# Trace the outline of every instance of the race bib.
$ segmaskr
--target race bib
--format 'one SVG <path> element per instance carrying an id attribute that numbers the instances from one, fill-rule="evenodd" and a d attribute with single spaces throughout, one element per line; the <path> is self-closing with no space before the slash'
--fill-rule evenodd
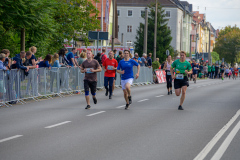
<path id="1" fill-rule="evenodd" d="M 90 71 L 92 70 L 90 69 L 94 69 L 92 68 L 86 68 L 86 73 L 94 73 Z"/>
<path id="2" fill-rule="evenodd" d="M 114 66 L 112 66 L 108 65 L 107 69 L 109 70 L 113 70 Z"/>
<path id="3" fill-rule="evenodd" d="M 171 75 L 171 71 L 170 73 L 168 70 L 167 75 Z"/>
<path id="4" fill-rule="evenodd" d="M 184 79 L 184 75 L 182 74 L 177 74 L 176 77 L 176 79 Z"/>
<path id="5" fill-rule="evenodd" d="M 194 70 L 197 70 L 197 67 L 194 67 Z"/>

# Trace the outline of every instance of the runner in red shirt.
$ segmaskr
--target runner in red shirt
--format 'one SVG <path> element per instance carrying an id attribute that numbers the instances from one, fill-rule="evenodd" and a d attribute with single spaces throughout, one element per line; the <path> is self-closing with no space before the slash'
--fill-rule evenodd
<path id="1" fill-rule="evenodd" d="M 114 55 L 113 51 L 110 51 L 109 54 L 109 58 L 108 58 L 104 61 L 102 65 L 103 65 L 103 68 L 105 72 L 104 77 L 104 84 L 106 91 L 105 95 L 108 96 L 108 92 L 110 93 L 109 95 L 109 99 L 112 99 L 112 88 L 114 84 L 113 83 L 115 77 L 116 71 L 118 64 L 117 60 L 113 59 Z M 108 87 L 109 84 L 109 89 Z"/>
<path id="2" fill-rule="evenodd" d="M 102 63 L 102 65 L 107 58 L 107 55 L 105 54 L 106 50 L 104 47 L 102 50 L 103 53 L 101 53 L 101 57 Z"/>

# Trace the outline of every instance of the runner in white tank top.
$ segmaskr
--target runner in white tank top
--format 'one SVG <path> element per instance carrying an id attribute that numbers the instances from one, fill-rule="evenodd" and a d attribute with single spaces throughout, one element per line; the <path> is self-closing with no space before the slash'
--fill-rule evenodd
<path id="1" fill-rule="evenodd" d="M 171 56 L 170 54 L 167 58 L 167 61 L 166 61 L 163 69 L 165 69 L 166 75 L 166 79 L 167 85 L 168 95 L 172 94 L 172 79 L 170 70 L 172 62 Z"/>

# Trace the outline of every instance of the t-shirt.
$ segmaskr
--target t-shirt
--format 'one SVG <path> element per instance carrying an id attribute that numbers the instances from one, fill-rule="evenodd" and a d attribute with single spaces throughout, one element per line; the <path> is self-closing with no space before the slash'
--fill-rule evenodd
<path id="1" fill-rule="evenodd" d="M 108 58 L 104 61 L 103 66 L 104 68 L 105 66 L 106 71 L 104 75 L 106 77 L 115 77 L 116 70 L 113 70 L 114 67 L 115 69 L 118 65 L 118 64 L 117 60 L 113 59 L 111 60 Z"/>
<path id="2" fill-rule="evenodd" d="M 107 55 L 105 53 L 101 53 L 101 57 L 102 63 L 102 65 L 107 58 Z"/>
<path id="3" fill-rule="evenodd" d="M 212 68 L 209 64 L 208 66 L 208 72 L 211 72 L 211 68 Z"/>
<path id="4" fill-rule="evenodd" d="M 221 70 L 224 70 L 225 66 L 226 65 L 222 65 L 220 66 Z"/>
<path id="5" fill-rule="evenodd" d="M 85 72 L 85 78 L 83 79 L 90 81 L 97 81 L 97 74 L 96 72 L 92 73 L 89 71 L 91 68 L 95 70 L 100 67 L 100 65 L 97 60 L 93 59 L 92 60 L 91 62 L 87 62 L 89 61 L 87 60 L 82 63 L 82 67 L 83 69 L 87 69 L 87 72 Z"/>
<path id="6" fill-rule="evenodd" d="M 148 66 L 152 66 L 152 61 L 151 57 L 148 57 L 147 60 L 148 63 L 147 64 Z"/>
<path id="7" fill-rule="evenodd" d="M 192 65 L 193 72 L 194 71 L 198 71 L 199 67 L 199 65 L 197 63 L 196 66 L 193 62 Z M 198 69 L 197 70 L 197 68 L 198 68 Z"/>
<path id="8" fill-rule="evenodd" d="M 215 66 L 213 64 L 212 68 L 212 72 L 215 72 Z"/>
<path id="9" fill-rule="evenodd" d="M 50 67 L 51 66 L 48 61 L 41 61 L 39 64 L 39 68 L 46 67 Z"/>
<path id="10" fill-rule="evenodd" d="M 191 64 L 187 61 L 186 60 L 183 62 L 182 62 L 178 59 L 174 61 L 171 66 L 173 68 L 175 68 L 175 73 L 178 74 L 183 74 L 184 76 L 188 75 L 185 73 L 185 70 L 189 70 L 188 71 L 192 70 Z"/>
<path id="11" fill-rule="evenodd" d="M 32 65 L 33 65 L 32 62 L 33 58 L 36 62 L 37 60 L 35 56 L 35 55 L 32 54 L 31 58 L 29 60 L 29 64 Z"/>
<path id="12" fill-rule="evenodd" d="M 69 66 L 73 66 L 73 63 L 71 59 L 72 57 L 74 60 L 74 54 L 71 52 L 70 51 L 67 55 L 67 58 L 69 62 L 68 63 Z"/>
<path id="13" fill-rule="evenodd" d="M 136 61 L 131 59 L 129 61 L 125 61 L 124 59 L 120 61 L 118 65 L 117 70 L 121 70 L 119 69 L 126 71 L 124 72 L 126 73 L 122 74 L 121 79 L 124 80 L 131 78 L 134 78 L 133 73 L 133 66 L 137 66 L 139 65 Z"/>
<path id="14" fill-rule="evenodd" d="M 141 57 L 142 64 L 141 62 L 140 65 L 141 66 L 145 66 L 145 61 L 147 60 L 143 57 Z"/>

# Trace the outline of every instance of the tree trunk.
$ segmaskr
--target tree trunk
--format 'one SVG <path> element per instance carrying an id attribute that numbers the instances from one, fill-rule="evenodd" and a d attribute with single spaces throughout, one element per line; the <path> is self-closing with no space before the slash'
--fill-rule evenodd
<path id="1" fill-rule="evenodd" d="M 25 28 L 22 28 L 21 31 L 21 51 L 25 51 Z"/>

